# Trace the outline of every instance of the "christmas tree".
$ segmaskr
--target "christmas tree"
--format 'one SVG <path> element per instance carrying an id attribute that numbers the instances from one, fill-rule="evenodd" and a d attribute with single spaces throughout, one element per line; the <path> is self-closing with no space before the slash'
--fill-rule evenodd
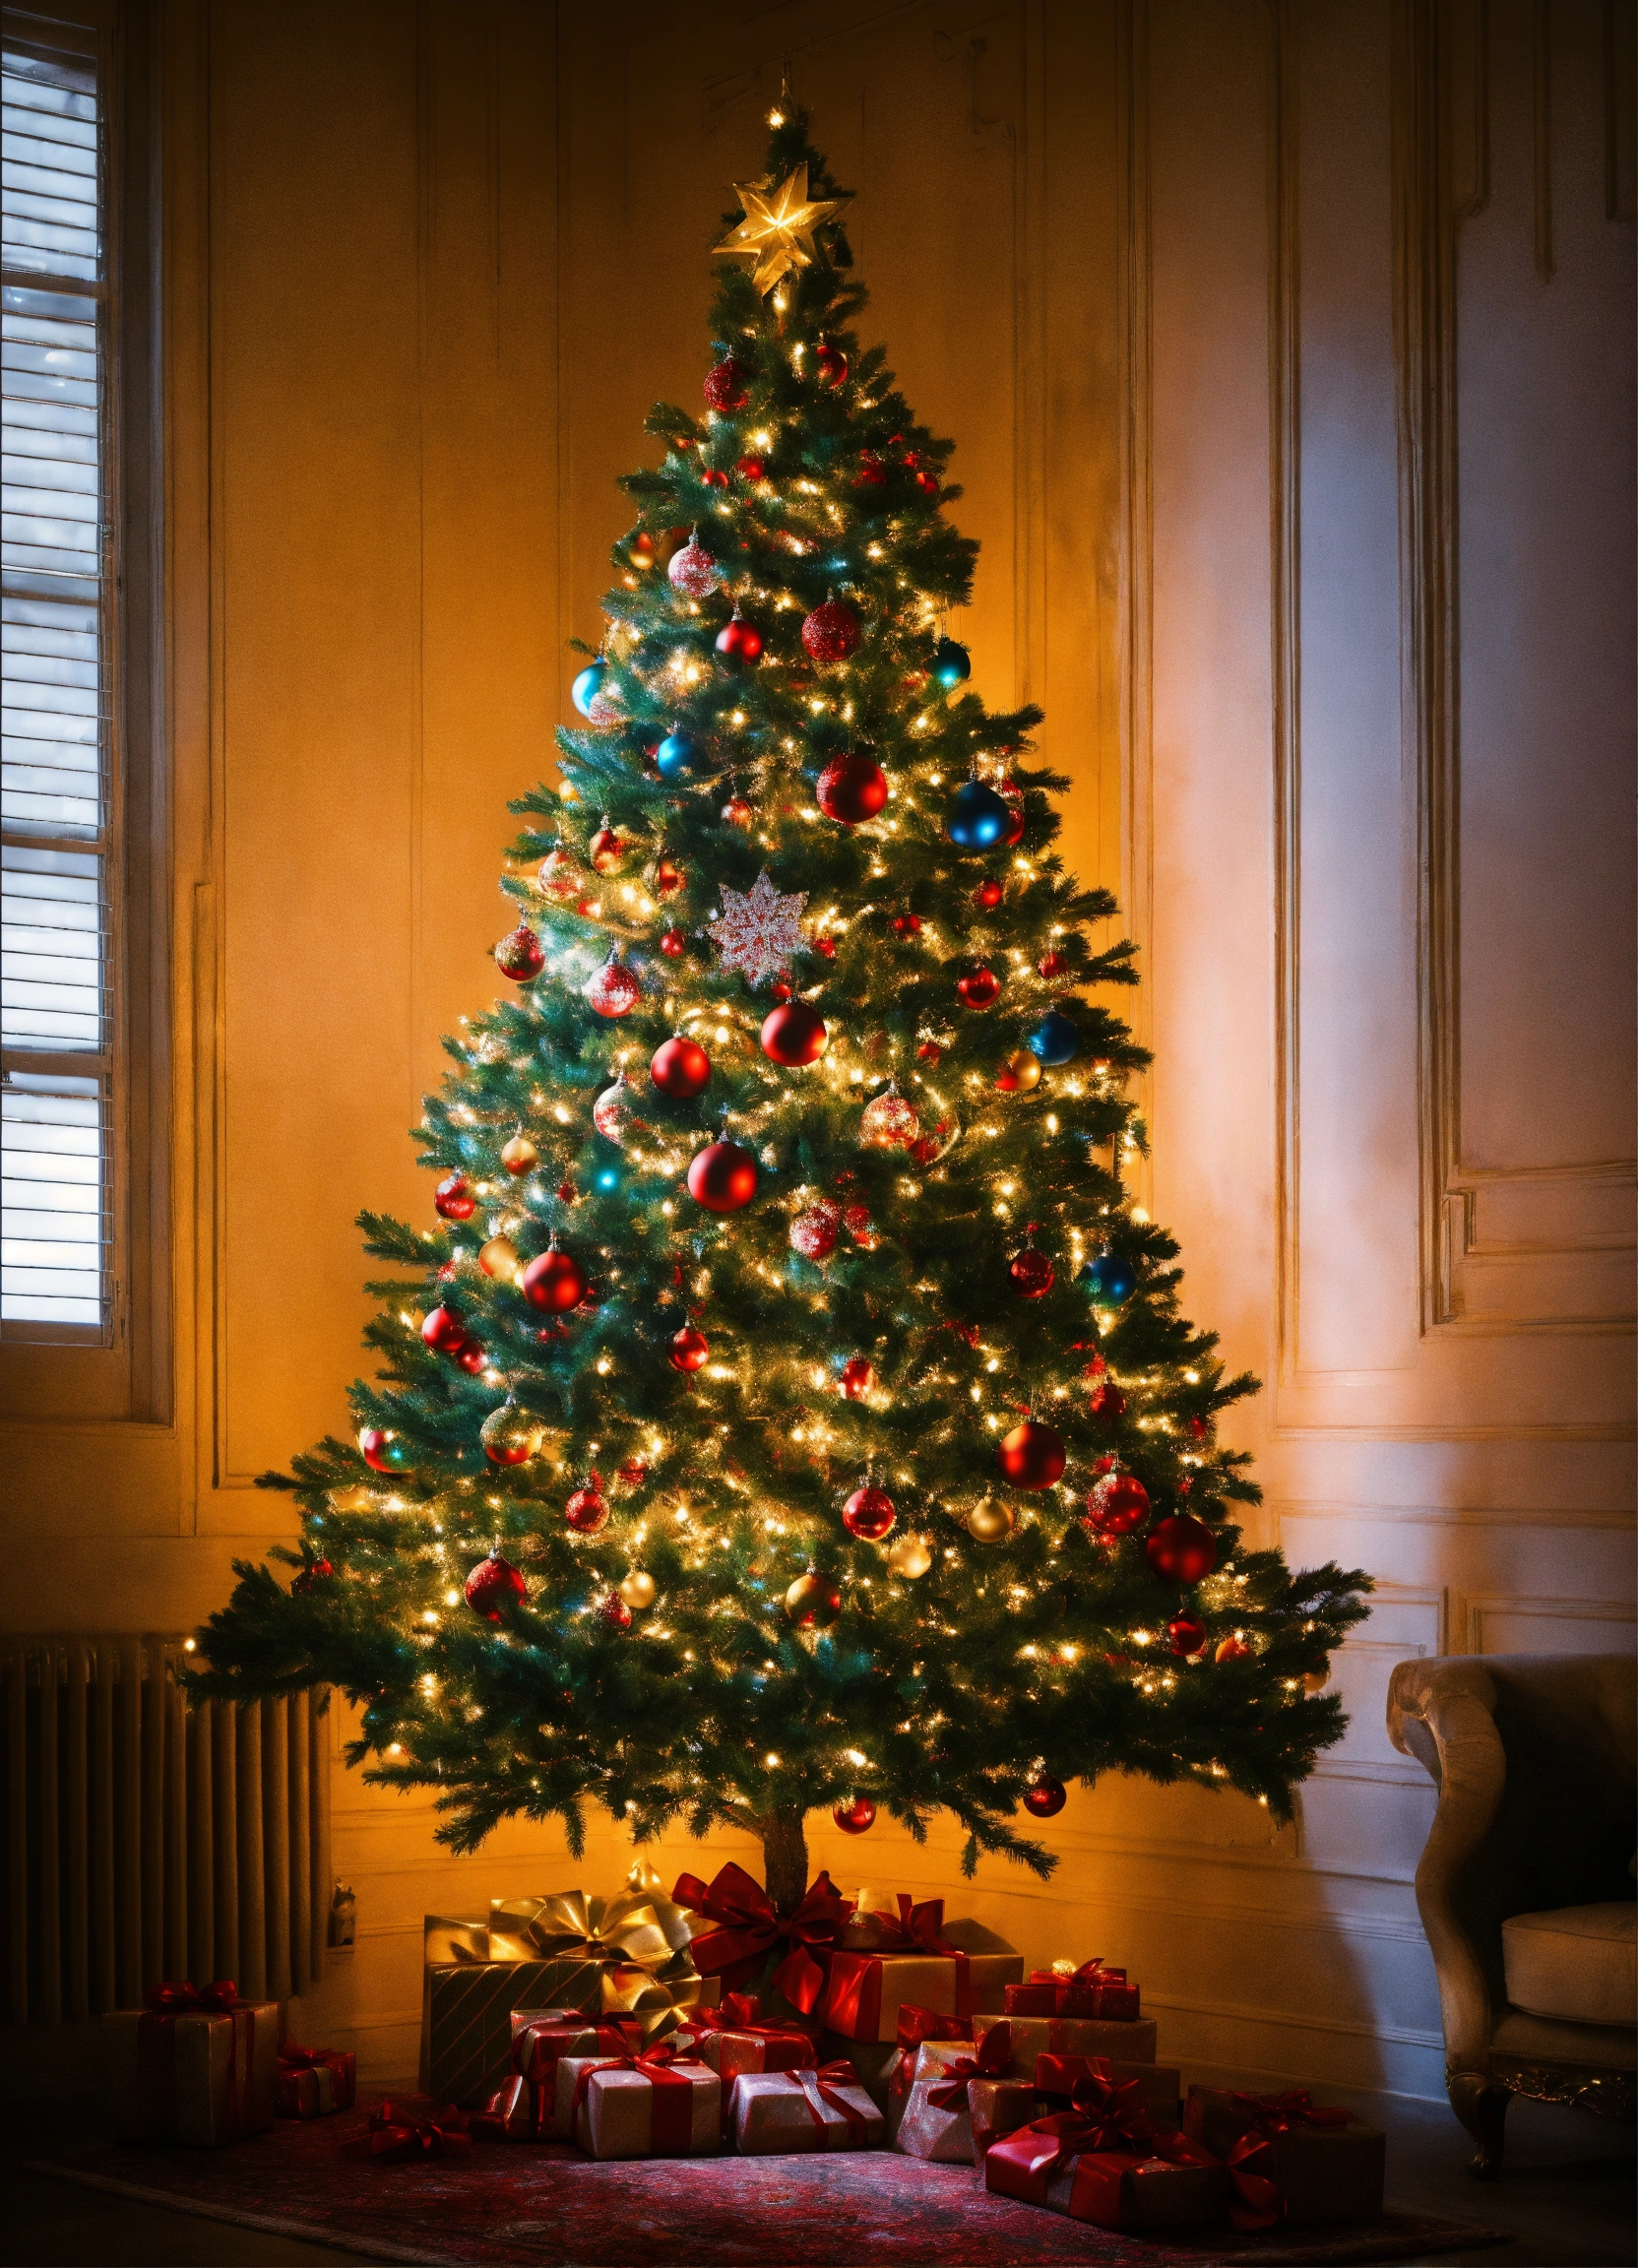
<path id="1" fill-rule="evenodd" d="M 916 423 L 876 347 L 861 347 L 841 193 L 796 116 L 776 119 L 766 171 L 728 219 L 703 416 L 662 406 L 647 420 L 663 460 L 626 479 L 637 521 L 616 547 L 605 641 L 573 684 L 586 728 L 558 733 L 560 778 L 516 802 L 524 827 L 503 884 L 521 916 L 494 951 L 505 993 L 446 1043 L 454 1065 L 419 1131 L 438 1226 L 362 1216 L 369 1251 L 393 1269 L 367 1336 L 382 1368 L 352 1390 L 357 1441 L 329 1438 L 266 1483 L 295 1490 L 304 1520 L 290 1583 L 251 1565 L 201 1638 L 200 1689 L 238 1700 L 329 1684 L 362 1703 L 358 1760 L 383 1782 L 437 1787 L 447 1842 L 471 1849 L 506 1814 L 560 1815 L 578 1856 L 589 1802 L 650 1837 L 675 1818 L 758 1833 L 776 1905 L 788 1912 L 806 1883 L 803 1815 L 821 1806 L 856 1832 L 883 1806 L 918 1838 L 940 1805 L 965 1824 L 968 1848 L 1053 1863 L 1020 1827 L 1109 1768 L 1249 1792 L 1278 1813 L 1345 1719 L 1322 1685 L 1329 1652 L 1362 1612 L 1363 1577 L 1242 1546 L 1233 1512 L 1259 1492 L 1216 1431 L 1222 1411 L 1253 1388 L 1179 1312 L 1175 1242 L 1131 1202 L 1128 1175 L 1145 1138 L 1126 1085 L 1145 1060 L 1106 995 L 1136 981 L 1129 944 L 1102 944 L 1114 901 L 1077 886 L 1052 850 L 1064 778 L 1031 761 L 1039 711 L 989 712 L 946 620 L 968 598 L 976 551 L 948 519 L 950 446 Z"/>

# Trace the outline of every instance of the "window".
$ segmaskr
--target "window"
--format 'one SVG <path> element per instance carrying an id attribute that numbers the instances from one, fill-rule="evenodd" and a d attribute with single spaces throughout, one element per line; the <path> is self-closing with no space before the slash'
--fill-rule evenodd
<path id="1" fill-rule="evenodd" d="M 112 315 L 104 253 L 107 159 L 99 32 L 7 9 L 4 16 L 0 224 L 3 253 L 3 523 L 0 527 L 0 678 L 3 695 L 3 773 L 0 777 L 0 1339 L 110 1345 L 117 1323 L 112 1230 L 117 1075 L 112 969 L 118 871 L 113 732 L 113 555 L 108 456 Z"/>

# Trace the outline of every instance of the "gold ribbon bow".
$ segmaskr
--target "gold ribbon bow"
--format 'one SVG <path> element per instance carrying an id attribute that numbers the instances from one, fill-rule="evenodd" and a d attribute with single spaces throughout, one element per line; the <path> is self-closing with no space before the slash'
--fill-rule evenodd
<path id="1" fill-rule="evenodd" d="M 639 1858 L 630 1869 L 624 1889 L 611 1898 L 590 1897 L 578 1890 L 532 1898 L 491 1901 L 487 1933 L 488 1958 L 497 1961 L 547 1961 L 560 1973 L 549 1982 L 548 1998 L 613 2016 L 637 2018 L 647 2039 L 675 2027 L 677 2009 L 696 2003 L 701 1985 L 689 1953 L 690 1924 L 680 1909 L 663 1896 L 655 1870 Z"/>

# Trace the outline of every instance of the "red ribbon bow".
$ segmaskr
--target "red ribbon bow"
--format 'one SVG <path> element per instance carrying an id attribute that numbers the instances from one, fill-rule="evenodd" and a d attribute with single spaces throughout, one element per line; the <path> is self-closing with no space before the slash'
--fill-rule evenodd
<path id="1" fill-rule="evenodd" d="M 439 2156 L 460 2156 L 472 2151 L 472 2138 L 465 2116 L 451 2105 L 428 2116 L 419 2117 L 384 2101 L 373 2113 L 365 2136 L 343 2145 L 343 2156 L 387 2163 L 423 2162 Z"/>
<path id="2" fill-rule="evenodd" d="M 145 2006 L 149 2012 L 163 2016 L 204 2013 L 211 2014 L 231 2013 L 241 2005 L 233 1981 L 221 1980 L 199 1987 L 186 1981 L 163 1982 L 149 1987 L 145 1995 Z"/>
<path id="3" fill-rule="evenodd" d="M 825 1973 L 811 1948 L 831 1948 L 847 1910 L 841 1895 L 822 1869 L 790 1917 L 779 1918 L 764 1888 L 735 1863 L 727 1862 L 708 1884 L 688 1873 L 679 1876 L 672 1893 L 673 1901 L 719 1925 L 692 1940 L 690 1951 L 700 1975 L 720 1974 L 729 1988 L 745 1986 L 779 1944 L 790 1948 L 773 1973 L 772 1985 L 805 2015 L 813 2012 L 824 1986 Z"/>
<path id="4" fill-rule="evenodd" d="M 927 2102 L 940 2110 L 953 2110 L 966 2105 L 968 2081 L 975 2078 L 992 2078 L 1004 2075 L 1010 2067 L 1010 2041 L 1001 2027 L 992 2027 L 979 2047 L 976 2055 L 961 2057 L 942 2068 L 938 2083 L 929 2086 Z"/>
<path id="5" fill-rule="evenodd" d="M 1287 2209 L 1287 2197 L 1270 2175 L 1274 2139 L 1299 2126 L 1335 2127 L 1349 2123 L 1352 2114 L 1345 2109 L 1314 2105 L 1307 2089 L 1293 2089 L 1276 2097 L 1237 2093 L 1230 2098 L 1248 2122 L 1226 2159 L 1239 2202 L 1229 2210 L 1234 2227 L 1247 2231 L 1270 2226 L 1284 2219 Z"/>
<path id="6" fill-rule="evenodd" d="M 889 2091 L 896 2097 L 908 2094 L 912 2084 L 917 2048 L 923 2040 L 954 2041 L 971 2041 L 974 2036 L 972 2019 L 942 2015 L 914 2003 L 901 2003 L 897 2028 L 897 2041 L 900 2051 L 890 2067 Z"/>
<path id="7" fill-rule="evenodd" d="M 1040 2145 L 1032 2151 L 1028 2163 L 1031 2175 L 1050 2179 L 1071 2157 L 1142 2147 L 1166 2155 L 1142 2097 L 1141 2080 L 1116 2083 L 1108 2073 L 1106 2059 L 1098 2058 L 1090 2070 L 1076 2081 L 1068 2110 L 1032 2123 L 1024 2132 L 1040 2138 Z"/>
<path id="8" fill-rule="evenodd" d="M 859 2085 L 857 2072 L 847 2060 L 839 2058 L 823 2065 L 786 2072 L 780 2075 L 797 2086 L 802 2093 L 811 2118 L 818 2129 L 824 2133 L 827 2124 L 820 2104 L 827 2104 L 841 2114 L 849 2129 L 849 2148 L 867 2147 L 868 2124 L 866 2119 L 839 2090 Z"/>

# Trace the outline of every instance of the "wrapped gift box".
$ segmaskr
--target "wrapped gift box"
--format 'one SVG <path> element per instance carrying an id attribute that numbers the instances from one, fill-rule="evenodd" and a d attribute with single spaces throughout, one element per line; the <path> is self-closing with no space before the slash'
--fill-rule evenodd
<path id="1" fill-rule="evenodd" d="M 980 2045 L 990 2030 L 1004 2022 L 1008 2027 L 1011 2048 L 1011 2067 L 1014 2074 L 1033 2076 L 1039 2056 L 1044 2055 L 1103 2056 L 1115 2061 L 1153 2063 L 1156 2057 L 1157 2028 L 1153 2019 L 1118 2022 L 1074 2018 L 1016 2018 L 979 2014 L 974 2017 L 975 2036 Z"/>
<path id="2" fill-rule="evenodd" d="M 1078 2083 L 1095 2070 L 1117 2085 L 1136 2081 L 1142 2106 L 1158 2126 L 1173 2129 L 1181 2122 L 1181 2072 L 1176 2068 L 1105 2057 L 1092 2058 L 1080 2055 L 1040 2055 L 1035 2066 L 1035 2089 L 1052 2110 L 1063 2108 L 1058 2098 L 1068 2099 Z"/>
<path id="3" fill-rule="evenodd" d="M 1277 2221 L 1288 2228 L 1303 2228 L 1379 2217 L 1383 2208 L 1386 2135 L 1344 2110 L 1314 2105 L 1304 2089 L 1262 2098 L 1191 2086 L 1185 2108 L 1184 2128 L 1190 2137 L 1227 2162 L 1239 2189 L 1239 2215 L 1248 2226 Z M 1271 2183 L 1276 2195 L 1265 2196 L 1258 2183 Z"/>
<path id="4" fill-rule="evenodd" d="M 102 2018 L 104 2058 L 115 2120 L 121 2138 L 217 2147 L 272 2127 L 276 2111 L 280 2011 L 278 2002 L 237 2002 L 227 2006 L 200 2006 L 191 1986 L 160 1986 L 153 1997 L 170 1996 L 174 2004 L 108 2013 Z M 231 1986 L 206 1988 L 206 1996 L 231 1994 Z"/>
<path id="5" fill-rule="evenodd" d="M 350 2051 L 308 2049 L 287 2042 L 278 2051 L 276 2115 L 311 2118 L 352 2108 L 355 2096 L 355 2054 Z"/>
<path id="6" fill-rule="evenodd" d="M 1032 2083 L 987 2066 L 968 2043 L 928 2042 L 919 2047 L 909 2095 L 893 2142 L 899 2151 L 935 2162 L 972 2164 L 981 2161 L 982 2145 L 976 2147 L 974 2087 L 980 2088 L 978 2129 L 984 2143 L 1028 2121 L 1035 2114 L 1036 2101 Z"/>
<path id="7" fill-rule="evenodd" d="M 1132 2021 L 1140 2016 L 1140 1988 L 1128 1982 L 1124 1969 L 1105 1969 L 1101 1961 L 1090 1961 L 1074 1971 L 1066 1965 L 1032 1972 L 1028 1981 L 1006 1987 L 1004 2003 L 1006 2014 L 1028 2017 L 1072 2017 L 1110 2021 Z"/>
<path id="8" fill-rule="evenodd" d="M 573 2139 L 567 2132 L 559 2135 L 555 2120 L 556 2065 L 565 2056 L 622 2055 L 632 2053 L 641 2041 L 635 2026 L 589 2024 L 578 2011 L 518 2009 L 512 2012 L 510 2057 L 513 2072 L 509 2084 L 487 2101 L 487 2117 L 502 2121 L 508 2139 Z"/>
<path id="9" fill-rule="evenodd" d="M 819 2059 L 815 2043 L 807 2033 L 791 2028 L 757 2027 L 749 2030 L 724 2027 L 695 2032 L 684 2029 L 690 2051 L 718 2072 L 725 2097 L 738 2077 L 814 2067 Z"/>
<path id="10" fill-rule="evenodd" d="M 912 2003 L 947 2017 L 971 2017 L 980 2008 L 999 2009 L 1006 1984 L 1021 1971 L 1021 1956 L 1003 1953 L 976 1953 L 960 1961 L 933 1954 L 876 1954 L 839 1950 L 829 1957 L 824 1993 L 818 2012 L 823 2028 L 851 2040 L 884 2043 L 896 2041 L 901 2007 Z"/>
<path id="11" fill-rule="evenodd" d="M 577 2007 L 561 2007 L 550 1987 L 561 1980 L 557 1965 L 540 1961 L 430 1964 L 423 1972 L 423 2012 L 420 2092 L 438 2103 L 471 2108 L 481 2105 L 511 2077 L 512 2011 L 537 2011 L 551 2007 L 570 2017 L 582 2013 Z"/>
<path id="12" fill-rule="evenodd" d="M 992 2142 L 1024 2125 L 1040 2112 L 1040 2099 L 1027 2081 L 1010 2078 L 986 2079 L 975 2078 L 968 2082 L 968 2108 L 974 2165 L 980 2167 Z"/>
<path id="13" fill-rule="evenodd" d="M 580 2147 L 598 2160 L 679 2157 L 714 2154 L 721 2149 L 721 2083 L 717 2073 L 703 2062 L 679 2059 L 669 2063 L 644 2065 L 627 2058 L 616 2064 L 600 2057 L 563 2057 L 557 2062 L 556 2112 L 559 2134 L 572 2133 Z"/>
<path id="14" fill-rule="evenodd" d="M 1027 2125 L 993 2143 L 983 2158 L 987 2190 L 1125 2234 L 1209 2226 L 1225 2219 L 1232 2189 L 1227 2169 L 1197 2145 L 1176 2133 L 1122 2149 L 1059 2153 L 1038 2125 Z"/>
<path id="15" fill-rule="evenodd" d="M 879 2147 L 884 2137 L 884 2114 L 852 2075 L 851 2067 L 840 2059 L 824 2067 L 742 2075 L 735 2081 L 730 2102 L 731 2130 L 735 2149 L 742 2154 L 794 2154 Z"/>

